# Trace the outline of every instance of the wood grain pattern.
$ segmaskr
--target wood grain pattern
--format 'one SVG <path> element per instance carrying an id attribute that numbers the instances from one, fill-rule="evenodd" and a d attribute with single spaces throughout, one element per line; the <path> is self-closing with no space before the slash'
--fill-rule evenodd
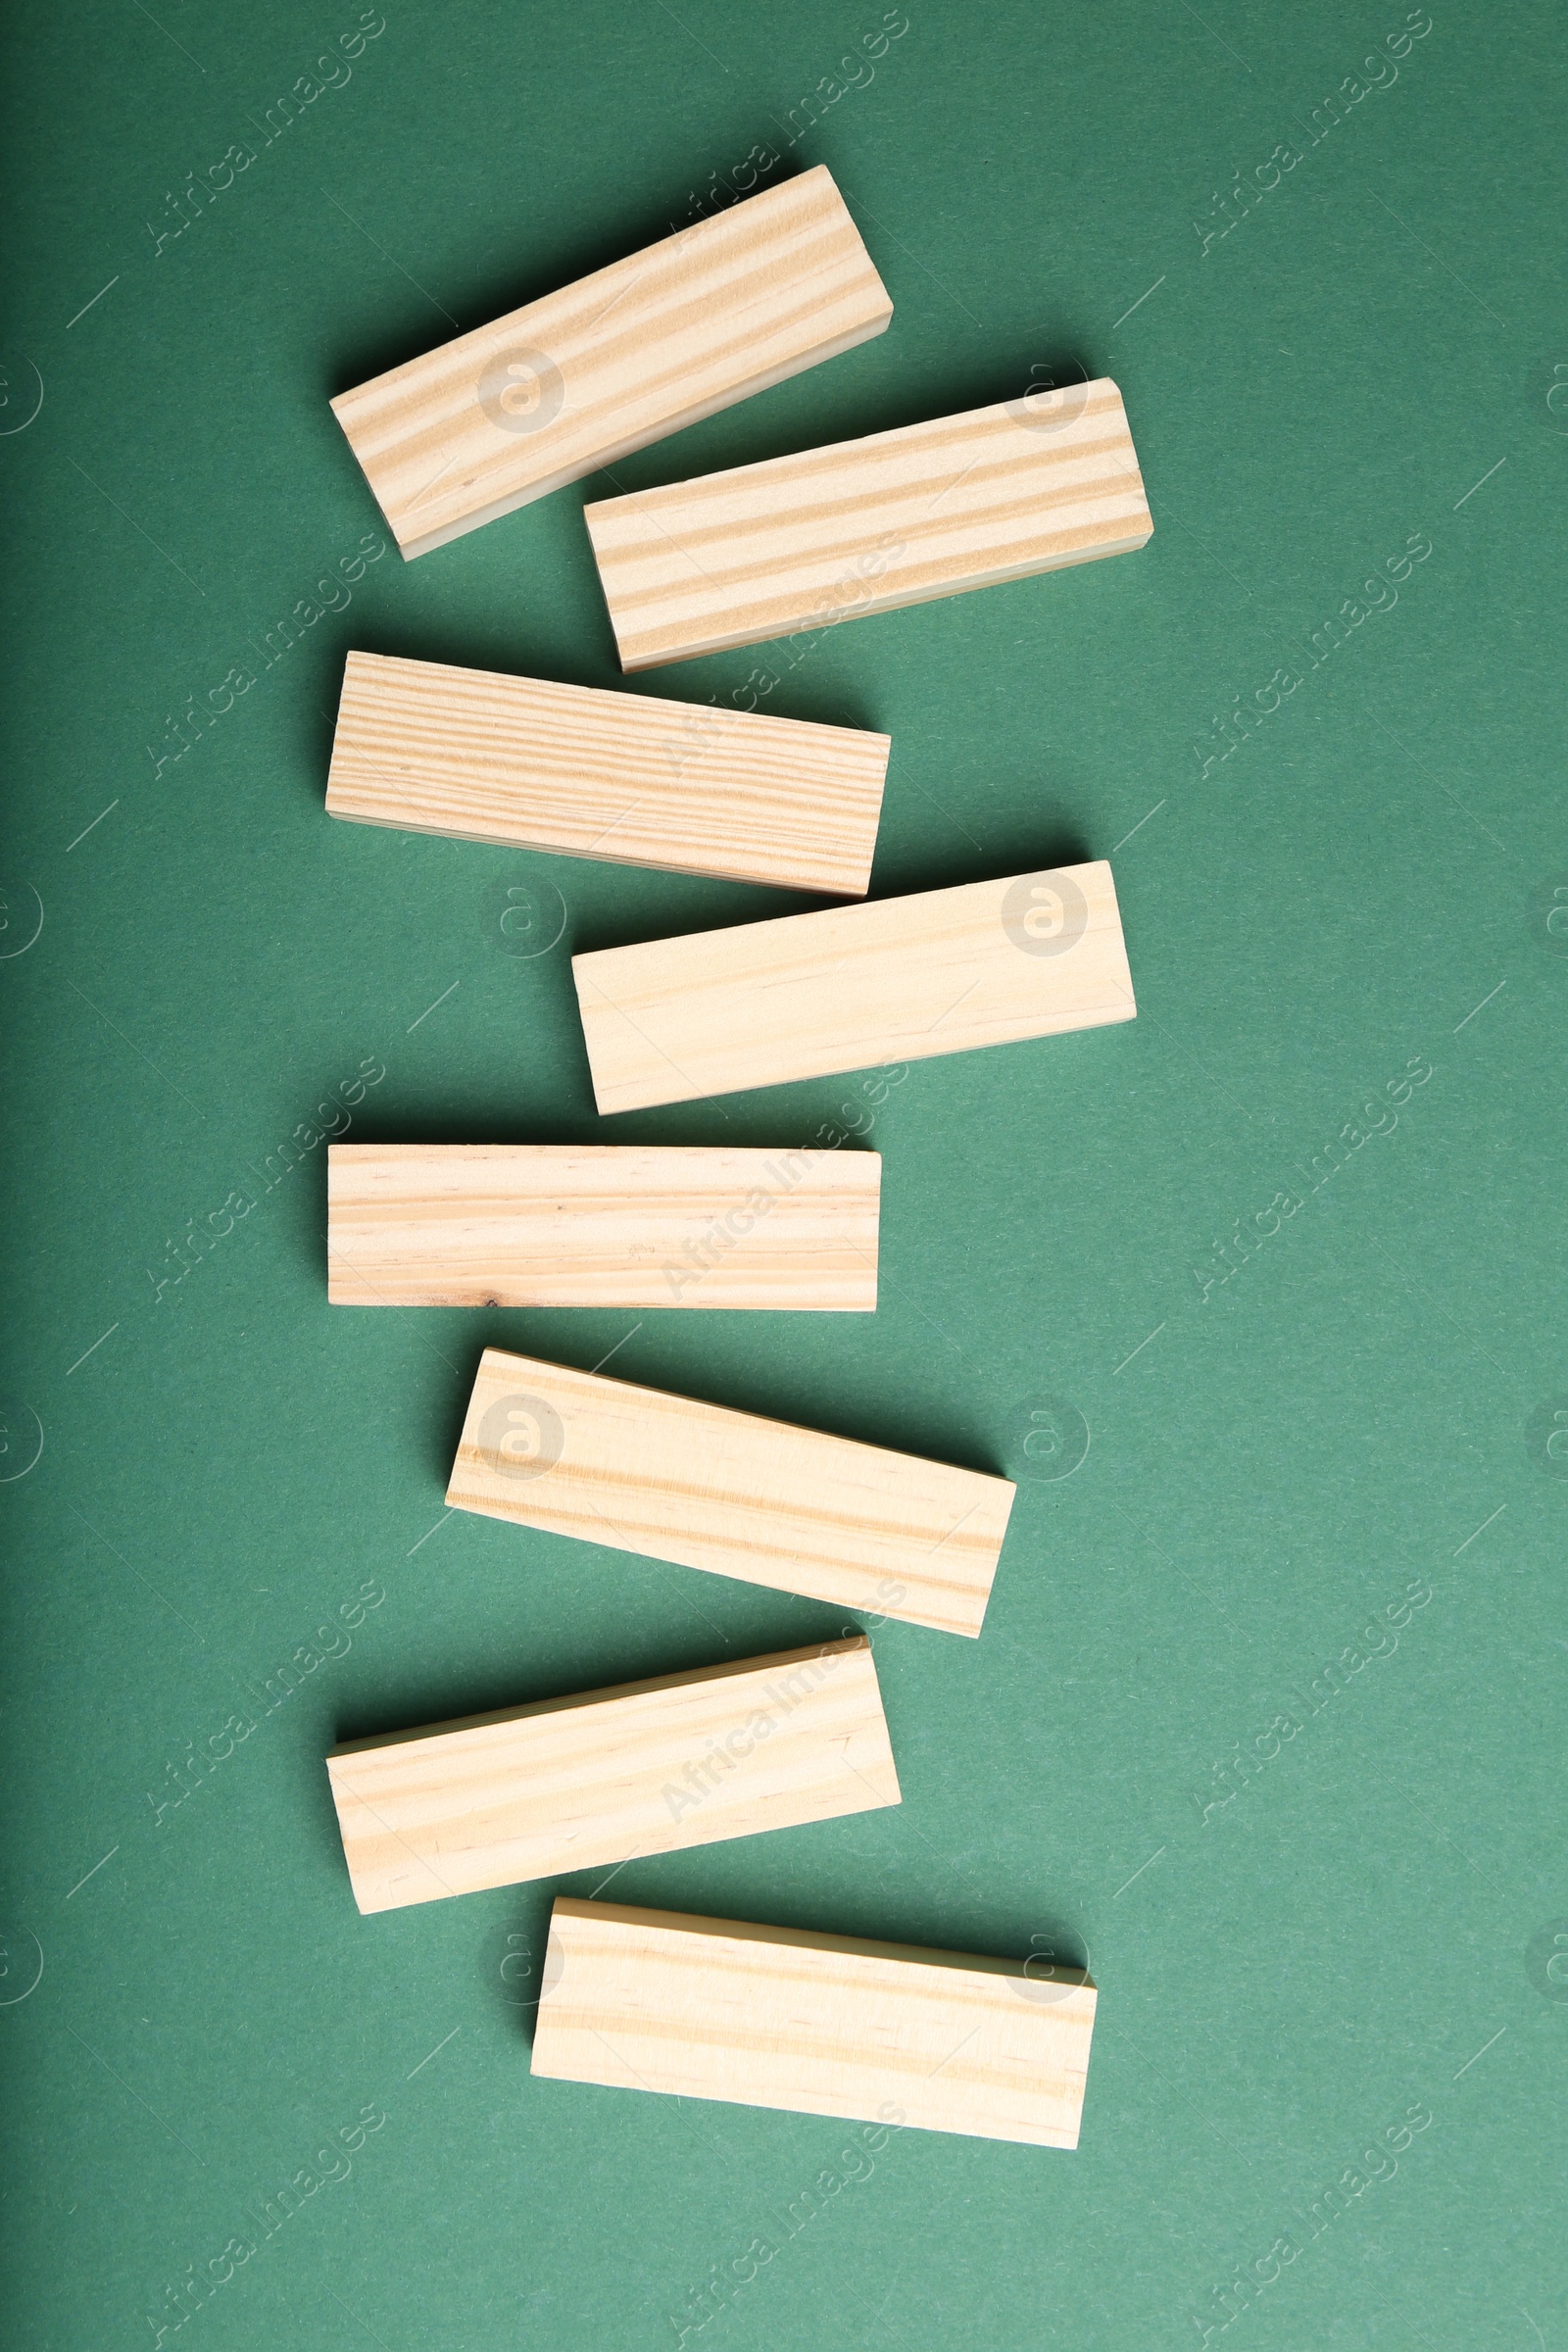
<path id="1" fill-rule="evenodd" d="M 893 308 L 827 169 L 819 166 L 333 399 L 332 407 L 405 557 L 411 559 L 885 330 Z"/>
<path id="2" fill-rule="evenodd" d="M 634 693 L 609 692 L 355 652 L 348 656 L 326 794 L 326 811 L 335 817 L 483 842 L 858 898 L 867 889 L 890 746 L 886 735 L 707 705 L 692 707 Z"/>
<path id="3" fill-rule="evenodd" d="M 1110 867 L 1098 862 L 577 956 L 572 964 L 598 1108 L 606 1113 L 900 1062 L 1133 1019 L 1136 1007 Z"/>
<path id="4" fill-rule="evenodd" d="M 1119 389 L 1102 380 L 591 504 L 584 510 L 623 668 L 628 671 L 790 634 L 1138 549 L 1153 529 Z"/>
<path id="5" fill-rule="evenodd" d="M 1077 2146 L 1097 1998 L 1096 1986 L 1080 1971 L 1052 1975 L 1033 1963 L 974 1957 L 563 1897 L 554 1904 L 532 2061 L 535 2076 L 1065 2148 Z"/>
<path id="6" fill-rule="evenodd" d="M 363 1145 L 328 1147 L 328 1300 L 350 1305 L 600 1306 L 871 1311 L 875 1308 L 881 1162 L 872 1152 L 720 1148 Z"/>
<path id="7" fill-rule="evenodd" d="M 900 1793 L 869 1642 L 857 1637 L 747 1661 L 673 1675 L 340 1747 L 326 1761 L 355 1899 L 366 1914 L 896 1804 Z"/>
<path id="8" fill-rule="evenodd" d="M 1015 1489 L 1004 1481 L 490 1348 L 480 1362 L 446 1498 L 450 1506 L 971 1637 L 980 1630 Z"/>

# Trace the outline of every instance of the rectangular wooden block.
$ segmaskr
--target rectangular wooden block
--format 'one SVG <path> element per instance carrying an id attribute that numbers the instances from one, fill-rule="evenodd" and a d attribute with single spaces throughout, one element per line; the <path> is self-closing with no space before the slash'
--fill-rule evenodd
<path id="1" fill-rule="evenodd" d="M 1103 379 L 592 504 L 584 509 L 623 669 L 629 671 L 790 634 L 1137 549 L 1153 529 L 1119 389 Z"/>
<path id="2" fill-rule="evenodd" d="M 971 1637 L 979 1633 L 1015 1490 L 1009 1482 L 489 1348 L 481 1358 L 446 1498 L 449 1506 Z"/>
<path id="3" fill-rule="evenodd" d="M 1102 861 L 581 955 L 573 970 L 598 1108 L 605 1114 L 1131 1020 L 1136 1008 L 1110 866 Z"/>
<path id="4" fill-rule="evenodd" d="M 893 308 L 828 171 L 820 166 L 335 398 L 331 405 L 405 557 L 411 559 L 885 330 Z"/>
<path id="5" fill-rule="evenodd" d="M 476 841 L 854 897 L 864 896 L 869 877 L 890 745 L 886 735 L 711 706 L 687 706 L 633 693 L 610 692 L 355 652 L 348 656 L 325 799 L 333 817 Z"/>
<path id="6" fill-rule="evenodd" d="M 366 1145 L 335 1144 L 328 1152 L 328 1297 L 332 1303 L 358 1305 L 614 1306 L 873 1311 L 876 1298 L 881 1160 L 872 1152 L 718 1148 Z"/>
<path id="7" fill-rule="evenodd" d="M 326 1760 L 355 1899 L 366 1914 L 844 1815 L 901 1801 L 870 1644 L 858 1637 L 784 1653 L 628 1685 L 340 1747 Z"/>
<path id="8" fill-rule="evenodd" d="M 1080 1971 L 1051 1977 L 1023 1962 L 976 1957 L 562 1897 L 554 1905 L 532 2060 L 535 2076 L 1066 2148 L 1077 2143 L 1098 1990 Z"/>

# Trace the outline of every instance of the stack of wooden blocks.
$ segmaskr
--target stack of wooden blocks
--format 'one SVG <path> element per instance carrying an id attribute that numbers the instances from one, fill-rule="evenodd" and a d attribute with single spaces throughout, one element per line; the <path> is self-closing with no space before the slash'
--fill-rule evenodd
<path id="1" fill-rule="evenodd" d="M 1083 1971 L 562 1898 L 554 1906 L 531 2065 L 543 2076 L 1058 2146 L 1077 2144 L 1097 1991 Z M 892 307 L 831 176 L 819 168 L 340 397 L 332 406 L 405 556 L 413 558 L 886 329 Z M 858 1632 L 817 1647 L 679 1674 L 340 1747 L 327 1765 L 360 1910 L 380 1911 L 899 1803 L 900 1791 L 869 1642 Z M 585 515 L 624 670 L 636 670 L 1140 548 L 1152 529 L 1118 387 L 1101 380 L 588 506 Z M 885 735 L 356 653 L 349 655 L 326 800 L 336 817 L 864 901 L 891 745 Z M 970 1638 L 979 1636 L 1015 1490 L 1006 1482 L 490 1348 L 481 1358 L 447 1494 L 450 1506 Z M 598 1110 L 612 1113 L 1131 1020 L 1135 1004 L 1109 865 L 1100 861 L 579 956 L 572 964 Z M 881 1159 L 856 1151 L 339 1145 L 329 1154 L 329 1295 L 334 1303 L 872 1311 L 876 1298 Z"/>

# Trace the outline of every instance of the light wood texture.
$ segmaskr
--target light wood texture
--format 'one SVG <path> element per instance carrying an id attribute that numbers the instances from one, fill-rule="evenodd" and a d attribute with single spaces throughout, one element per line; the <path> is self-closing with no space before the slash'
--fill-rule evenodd
<path id="1" fill-rule="evenodd" d="M 871 1311 L 875 1308 L 881 1160 L 872 1152 L 721 1148 L 337 1145 L 328 1153 L 328 1298 L 333 1304 L 667 1307 Z"/>
<path id="2" fill-rule="evenodd" d="M 1153 529 L 1119 390 L 1102 380 L 588 505 L 585 513 L 623 668 L 630 671 L 789 634 L 1138 549 Z"/>
<path id="3" fill-rule="evenodd" d="M 683 1673 L 340 1747 L 326 1761 L 355 1899 L 365 1914 L 897 1804 L 900 1793 L 869 1642 L 858 1637 L 724 1666 Z"/>
<path id="4" fill-rule="evenodd" d="M 1065 2148 L 1077 2145 L 1098 1992 L 1080 1973 L 1054 1979 L 1029 1963 L 974 1957 L 562 1897 L 554 1905 L 532 2060 L 535 2076 Z"/>
<path id="5" fill-rule="evenodd" d="M 1008 1482 L 490 1348 L 480 1362 L 446 1498 L 451 1506 L 958 1634 L 978 1636 L 1015 1489 Z"/>
<path id="6" fill-rule="evenodd" d="M 1136 1007 L 1110 867 L 1099 862 L 581 955 L 572 963 L 598 1108 L 607 1113 L 916 1059 L 1133 1019 Z"/>
<path id="7" fill-rule="evenodd" d="M 828 171 L 820 166 L 337 397 L 330 403 L 406 559 L 416 556 L 885 330 L 893 308 Z"/>
<path id="8" fill-rule="evenodd" d="M 326 809 L 334 817 L 471 840 L 858 898 L 867 889 L 890 745 L 886 735 L 707 705 L 687 706 L 634 693 L 611 692 L 352 652 L 348 658 L 328 778 Z"/>

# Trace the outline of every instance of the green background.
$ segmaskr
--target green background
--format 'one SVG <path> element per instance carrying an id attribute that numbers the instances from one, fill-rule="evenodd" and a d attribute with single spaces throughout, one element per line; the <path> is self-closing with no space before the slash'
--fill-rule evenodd
<path id="1" fill-rule="evenodd" d="M 368 1061 L 355 1138 L 804 1143 L 864 1096 L 842 1080 L 597 1121 L 570 987 L 570 951 L 789 911 L 788 895 L 330 824 L 320 805 L 343 653 L 361 646 L 611 687 L 618 674 L 575 486 L 405 567 L 392 550 L 264 671 L 265 637 L 379 523 L 327 397 L 666 232 L 882 24 L 876 8 L 385 6 L 384 29 L 269 144 L 264 121 L 359 11 L 28 4 L 12 17 L 3 149 L 11 225 L 3 343 L 6 1195 L 4 2054 L 11 2340 L 62 2352 L 165 2341 L 220 2348 L 666 2346 L 758 2236 L 778 2250 L 688 2344 L 715 2347 L 1371 2347 L 1559 2352 L 1568 2341 L 1561 2144 L 1568 1901 L 1561 1837 L 1564 1480 L 1563 1036 L 1561 649 L 1568 358 L 1560 254 L 1561 24 L 1547 8 L 1449 11 L 1365 87 L 1403 8 L 929 6 L 780 164 L 832 167 L 897 307 L 888 335 L 623 463 L 632 488 L 1105 372 L 1121 383 L 1156 522 L 1143 554 L 837 629 L 769 694 L 767 709 L 886 728 L 894 739 L 875 895 L 1112 855 L 1141 1013 L 1135 1025 L 916 1065 L 865 1137 L 885 1153 L 882 1305 L 874 1318 L 327 1310 L 320 1145 L 284 1175 L 278 1148 Z M 531 2081 L 527 2045 L 551 1884 L 361 1920 L 351 1902 L 320 1759 L 335 1740 L 812 1641 L 845 1621 L 817 1604 L 443 1511 L 443 1483 L 477 1351 L 489 1342 L 589 1367 L 618 1343 L 622 1376 L 1021 1478 L 984 1638 L 875 1631 L 903 1807 L 625 1867 L 621 1900 L 984 1952 L 1090 1955 L 1102 2001 L 1076 2155 L 906 2132 L 791 2237 L 782 2217 L 848 2144 L 830 2122 Z M 1314 669 L 1311 638 L 1419 533 L 1432 553 Z M 730 699 L 767 648 L 649 674 L 630 691 Z M 1309 2209 L 1411 2107 L 1431 2121 L 1328 2222 Z M 168 197 L 242 141 L 256 158 L 177 237 Z M 249 662 L 256 681 L 174 760 L 167 721 Z M 536 956 L 505 953 L 496 910 L 509 886 L 565 925 Z M 1213 724 L 1284 669 L 1302 683 L 1222 760 Z M 177 2283 L 257 2250 L 174 2330 Z M 1069 1476 L 1038 1437 L 1077 1413 L 1092 1443 Z M 321 2184 L 267 2236 L 264 2204 L 303 2169 Z M 309 2169 L 365 2109 L 385 2118 L 351 2158 Z M 1412 1059 L 1431 1076 L 1367 1129 Z"/>

